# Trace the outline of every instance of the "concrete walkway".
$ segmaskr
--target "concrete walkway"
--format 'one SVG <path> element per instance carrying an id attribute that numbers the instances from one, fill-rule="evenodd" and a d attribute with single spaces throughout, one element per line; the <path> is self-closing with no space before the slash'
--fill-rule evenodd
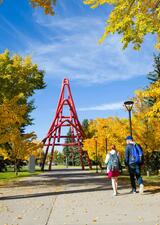
<path id="1" fill-rule="evenodd" d="M 128 185 L 124 183 L 120 183 L 119 188 L 120 195 L 113 197 L 110 182 L 104 175 L 96 175 L 94 172 L 69 169 L 63 170 L 55 170 L 51 172 L 47 172 L 41 175 L 25 178 L 13 183 L 10 187 L 0 187 L 0 225 L 79 225 L 129 225 L 160 225 L 160 192 L 147 191 L 142 195 L 138 194 L 134 195 L 129 193 L 130 189 Z"/>

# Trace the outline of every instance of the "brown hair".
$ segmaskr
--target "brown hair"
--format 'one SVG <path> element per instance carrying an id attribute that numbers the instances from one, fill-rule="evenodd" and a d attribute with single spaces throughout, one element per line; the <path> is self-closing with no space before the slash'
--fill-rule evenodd
<path id="1" fill-rule="evenodd" d="M 111 145 L 111 151 L 112 149 L 116 150 L 116 146 L 115 145 Z"/>

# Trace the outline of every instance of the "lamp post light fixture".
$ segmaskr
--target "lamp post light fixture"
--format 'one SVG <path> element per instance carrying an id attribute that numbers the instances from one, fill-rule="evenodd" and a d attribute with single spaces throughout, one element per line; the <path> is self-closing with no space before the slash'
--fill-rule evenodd
<path id="1" fill-rule="evenodd" d="M 96 155 L 96 173 L 98 173 L 98 155 L 97 142 L 97 136 L 94 137 L 95 143 L 95 149 L 96 153 L 95 151 Z"/>
<path id="2" fill-rule="evenodd" d="M 124 105 L 127 110 L 129 114 L 129 120 L 130 132 L 131 137 L 132 135 L 132 124 L 131 117 L 131 113 L 133 106 L 134 102 L 132 101 L 126 101 L 125 100 Z"/>

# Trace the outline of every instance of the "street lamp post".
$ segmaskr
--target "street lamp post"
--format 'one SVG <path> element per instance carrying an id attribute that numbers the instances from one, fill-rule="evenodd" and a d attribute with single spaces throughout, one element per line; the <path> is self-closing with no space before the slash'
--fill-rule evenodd
<path id="1" fill-rule="evenodd" d="M 132 124 L 131 117 L 131 113 L 133 106 L 134 102 L 132 101 L 125 101 L 124 103 L 125 107 L 127 110 L 129 114 L 129 120 L 130 132 L 131 137 L 132 135 Z"/>
<path id="2" fill-rule="evenodd" d="M 96 173 L 98 173 L 98 155 L 97 142 L 97 137 L 94 137 L 95 143 L 96 157 Z"/>
<path id="3" fill-rule="evenodd" d="M 108 152 L 107 147 L 108 147 L 107 136 L 105 139 L 105 143 L 106 153 L 107 155 L 107 150 Z"/>
<path id="4" fill-rule="evenodd" d="M 107 155 L 107 150 L 108 142 L 107 137 L 105 137 L 105 145 L 106 153 Z M 103 126 L 103 128 L 108 128 L 108 126 Z"/>

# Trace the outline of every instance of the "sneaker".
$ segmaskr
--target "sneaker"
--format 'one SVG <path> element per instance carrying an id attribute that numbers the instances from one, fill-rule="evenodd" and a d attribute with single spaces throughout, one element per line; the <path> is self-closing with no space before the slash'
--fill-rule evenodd
<path id="1" fill-rule="evenodd" d="M 142 184 L 140 184 L 139 189 L 139 193 L 142 194 L 143 194 L 144 189 L 144 185 Z"/>
<path id="2" fill-rule="evenodd" d="M 136 194 L 137 192 L 134 190 L 132 190 L 128 193 L 132 194 Z"/>
<path id="3" fill-rule="evenodd" d="M 113 193 L 113 196 L 116 196 L 117 194 L 118 193 Z"/>

